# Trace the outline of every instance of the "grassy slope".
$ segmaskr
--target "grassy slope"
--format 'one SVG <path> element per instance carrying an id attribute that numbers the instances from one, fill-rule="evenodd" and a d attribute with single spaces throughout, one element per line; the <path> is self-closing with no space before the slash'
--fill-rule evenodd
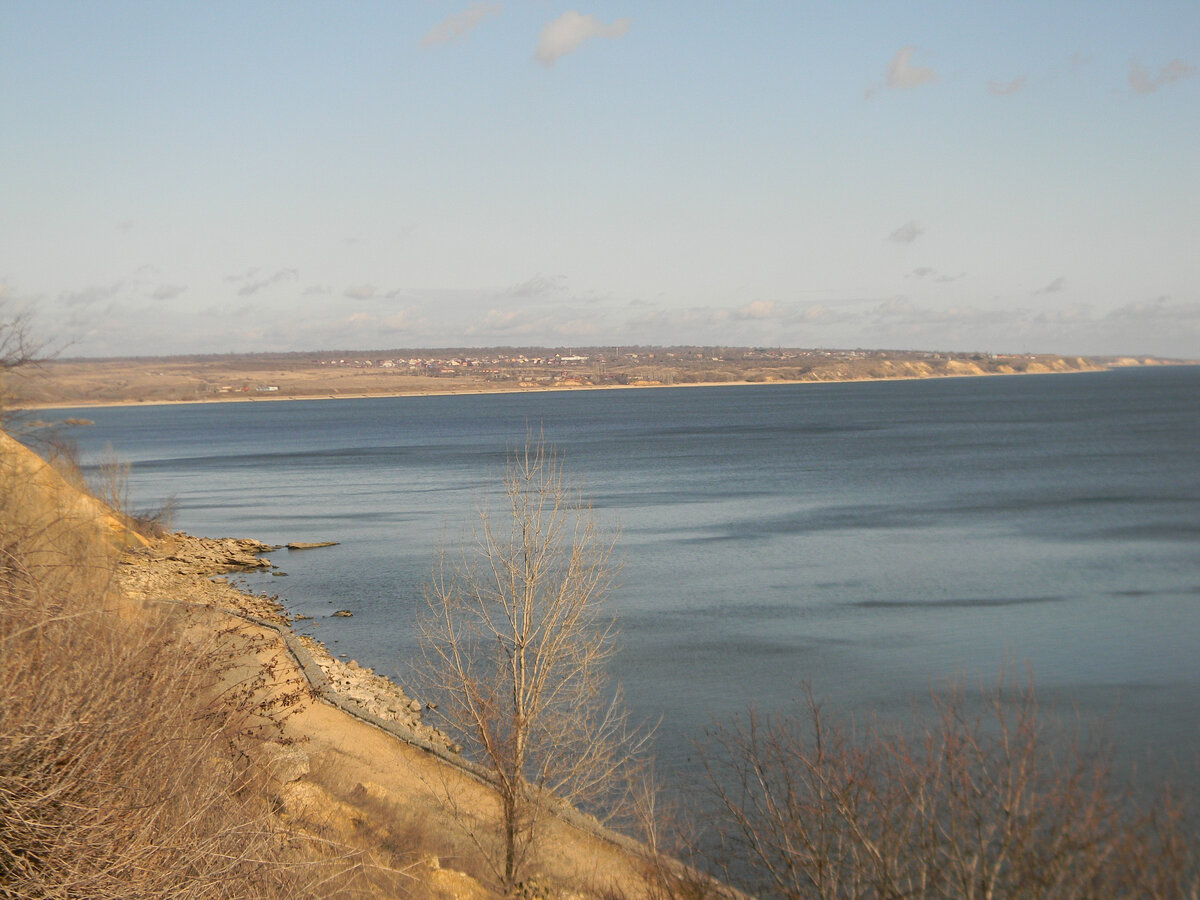
<path id="1" fill-rule="evenodd" d="M 397 896 L 487 898 L 488 867 L 476 844 L 486 844 L 495 801 L 489 790 L 451 767 L 314 698 L 276 635 L 215 608 L 237 604 L 236 592 L 170 559 L 173 552 L 128 531 L 117 514 L 80 492 L 20 444 L 0 433 L 0 656 L 6 668 L 0 716 L 0 897 Z M 598 841 L 556 824 L 538 868 L 574 896 L 637 895 L 641 863 Z M 155 579 L 130 577 L 155 565 Z"/>

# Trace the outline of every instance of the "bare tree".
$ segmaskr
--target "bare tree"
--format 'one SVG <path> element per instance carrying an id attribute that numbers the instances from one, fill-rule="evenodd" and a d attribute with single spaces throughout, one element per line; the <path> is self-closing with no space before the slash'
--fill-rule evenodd
<path id="1" fill-rule="evenodd" d="M 14 420 L 12 381 L 14 374 L 20 370 L 37 364 L 46 352 L 46 345 L 32 337 L 29 311 L 20 310 L 13 312 L 0 300 L 0 428 L 9 428 Z"/>
<path id="2" fill-rule="evenodd" d="M 37 360 L 44 349 L 44 345 L 31 338 L 29 314 L 23 310 L 13 313 L 0 313 L 0 370 L 9 370 L 29 364 Z"/>
<path id="3" fill-rule="evenodd" d="M 521 880 L 543 817 L 557 804 L 566 803 L 600 811 L 645 739 L 632 736 L 619 688 L 609 688 L 607 665 L 614 651 L 615 622 L 604 606 L 617 570 L 613 560 L 614 536 L 600 530 L 590 510 L 565 482 L 559 456 L 540 439 L 527 439 L 523 447 L 510 452 L 503 477 L 504 511 L 496 518 L 482 505 L 474 531 L 456 556 L 444 552 L 426 589 L 427 613 L 419 624 L 423 661 L 422 677 L 440 702 L 437 710 L 448 729 L 491 774 L 501 807 L 498 835 L 471 833 L 507 888 Z"/>

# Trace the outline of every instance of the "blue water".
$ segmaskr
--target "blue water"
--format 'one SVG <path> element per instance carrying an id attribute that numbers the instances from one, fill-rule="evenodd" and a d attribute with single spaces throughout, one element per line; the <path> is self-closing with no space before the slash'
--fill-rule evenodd
<path id="1" fill-rule="evenodd" d="M 616 670 L 637 716 L 662 720 L 656 746 L 667 767 L 686 763 L 692 738 L 713 720 L 754 706 L 766 710 L 784 709 L 806 681 L 834 708 L 857 714 L 906 708 L 909 700 L 959 675 L 972 684 L 994 680 L 1003 666 L 1031 672 L 1042 696 L 1064 713 L 1102 717 L 1123 749 L 1160 760 L 1194 753 L 1200 726 L 1200 368 L 1172 367 L 1087 374 L 849 384 L 789 385 L 61 410 L 96 422 L 73 432 L 86 463 L 98 461 L 106 445 L 131 464 L 134 506 L 177 498 L 176 527 L 195 533 L 254 537 L 267 541 L 338 540 L 339 547 L 270 556 L 289 577 L 247 576 L 251 589 L 282 593 L 290 611 L 317 617 L 303 626 L 339 652 L 404 680 L 414 646 L 410 624 L 439 545 L 454 545 L 495 483 L 507 448 L 538 427 L 559 449 L 604 523 L 620 530 L 621 579 L 614 601 L 623 632 Z M 354 618 L 328 617 L 346 607 Z"/>

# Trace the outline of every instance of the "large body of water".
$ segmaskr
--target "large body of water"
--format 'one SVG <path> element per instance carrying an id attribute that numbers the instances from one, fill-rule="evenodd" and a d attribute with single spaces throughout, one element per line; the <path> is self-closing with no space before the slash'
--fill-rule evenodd
<path id="1" fill-rule="evenodd" d="M 62 410 L 96 422 L 73 433 L 87 463 L 98 461 L 106 445 L 131 464 L 134 505 L 177 498 L 176 527 L 198 534 L 255 537 L 269 542 L 338 540 L 337 548 L 271 555 L 289 577 L 248 576 L 251 588 L 282 594 L 290 611 L 317 617 L 304 626 L 338 652 L 402 679 L 414 645 L 410 624 L 439 545 L 456 543 L 481 497 L 495 484 L 507 447 L 522 441 L 528 427 L 543 428 L 605 523 L 619 528 L 623 570 L 615 601 L 622 634 L 617 671 L 637 715 L 661 721 L 657 752 L 668 765 L 686 760 L 692 738 L 713 720 L 754 705 L 765 710 L 785 709 L 805 681 L 836 710 L 894 710 L 956 676 L 993 682 L 1003 665 L 1031 671 L 1041 694 L 1064 712 L 1103 717 L 1123 748 L 1161 760 L 1193 754 L 1200 727 L 1200 366 L 1083 374 L 916 381 Z M 345 607 L 354 618 L 328 617 Z"/>

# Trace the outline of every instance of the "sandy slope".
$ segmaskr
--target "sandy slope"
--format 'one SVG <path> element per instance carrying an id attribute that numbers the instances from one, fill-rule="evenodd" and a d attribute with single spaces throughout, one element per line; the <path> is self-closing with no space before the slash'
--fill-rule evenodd
<path id="1" fill-rule="evenodd" d="M 411 871 L 431 892 L 440 885 L 450 890 L 446 895 L 464 898 L 492 896 L 480 885 L 492 883 L 491 874 L 474 841 L 485 840 L 498 809 L 493 791 L 466 772 L 313 695 L 303 672 L 273 624 L 286 625 L 272 601 L 243 593 L 211 575 L 245 562 L 244 553 L 262 547 L 254 542 L 205 541 L 172 534 L 127 553 L 119 574 L 126 595 L 147 602 L 185 603 L 193 607 L 200 626 L 217 632 L 236 627 L 229 638 L 244 646 L 243 677 L 256 668 L 270 668 L 277 691 L 294 693 L 274 785 L 284 818 L 297 826 L 340 841 L 382 845 L 421 860 Z M 612 844 L 554 819 L 546 824 L 541 854 L 532 870 L 572 896 L 590 896 L 613 887 L 633 898 L 640 895 L 642 861 Z M 398 688 L 366 670 L 334 660 L 319 647 L 309 647 L 342 691 L 362 696 L 373 692 L 385 717 L 429 740 L 432 730 L 407 716 L 409 701 Z"/>
<path id="2" fill-rule="evenodd" d="M 495 883 L 476 841 L 486 841 L 498 807 L 492 790 L 464 770 L 388 732 L 385 728 L 440 747 L 442 757 L 455 757 L 435 730 L 422 724 L 412 702 L 394 685 L 355 665 L 339 662 L 313 644 L 299 654 L 309 659 L 308 676 L 287 644 L 298 642 L 272 599 L 240 592 L 216 574 L 255 564 L 265 546 L 253 541 L 195 539 L 179 534 L 147 539 L 134 533 L 107 507 L 71 486 L 57 471 L 10 437 L 0 432 L 0 457 L 5 471 L 16 477 L 25 501 L 67 512 L 78 535 L 102 549 L 106 559 L 111 546 L 123 552 L 116 574 L 121 596 L 113 611 L 123 619 L 144 616 L 146 608 L 165 603 L 187 610 L 185 630 L 208 639 L 216 634 L 234 663 L 225 676 L 231 683 L 266 675 L 267 694 L 281 700 L 287 711 L 282 732 L 260 749 L 279 818 L 290 827 L 333 842 L 330 846 L 359 848 L 398 871 L 401 888 L 411 896 L 467 900 L 496 896 L 486 885 Z M 563 897 L 640 896 L 641 860 L 607 841 L 554 819 L 545 826 L 542 855 L 531 870 L 554 889 L 526 896 Z M 372 890 L 365 896 L 394 896 Z M 363 720 L 375 717 L 380 727 Z"/>

